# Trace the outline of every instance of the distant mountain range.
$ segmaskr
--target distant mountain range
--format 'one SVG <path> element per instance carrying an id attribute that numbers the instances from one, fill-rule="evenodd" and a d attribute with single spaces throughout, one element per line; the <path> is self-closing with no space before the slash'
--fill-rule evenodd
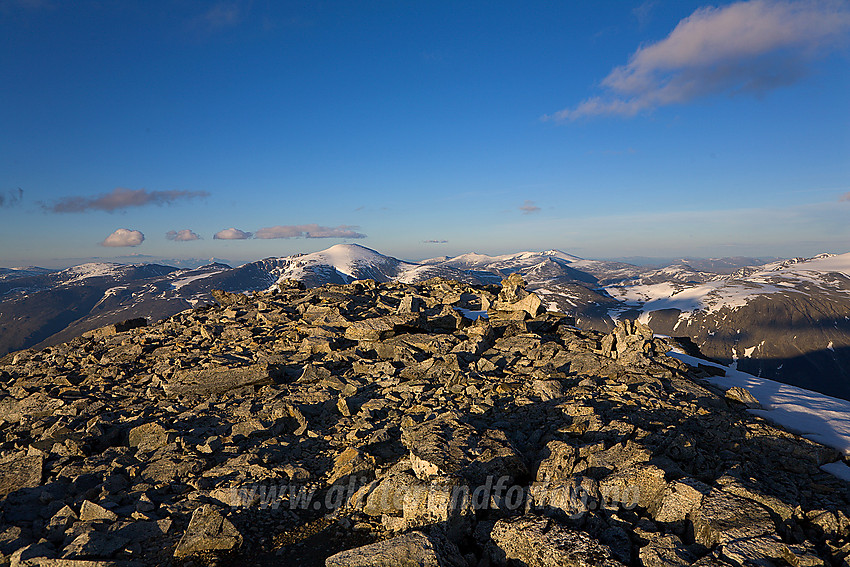
<path id="1" fill-rule="evenodd" d="M 0 269 L 0 355 L 24 348 L 47 346 L 68 340 L 96 327 L 141 316 L 154 320 L 212 301 L 211 289 L 247 292 L 271 288 L 279 279 L 299 279 L 309 287 L 367 279 L 413 283 L 439 276 L 475 284 L 497 284 L 509 273 L 520 272 L 548 309 L 574 315 L 577 326 L 608 331 L 618 318 L 640 318 L 660 334 L 689 338 L 701 354 L 744 371 L 850 400 L 850 254 L 821 256 L 765 263 L 752 257 L 678 261 L 662 267 L 646 267 L 622 262 L 587 260 L 556 250 L 490 256 L 473 253 L 409 263 L 356 244 L 339 244 L 320 252 L 259 260 L 235 268 L 218 262 L 190 270 L 154 264 L 129 265 L 92 262 L 57 272 L 40 268 Z"/>

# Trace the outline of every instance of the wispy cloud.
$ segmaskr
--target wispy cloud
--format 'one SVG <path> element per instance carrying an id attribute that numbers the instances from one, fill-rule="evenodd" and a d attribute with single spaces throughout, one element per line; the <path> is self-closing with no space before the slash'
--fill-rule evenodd
<path id="1" fill-rule="evenodd" d="M 107 247 L 132 247 L 140 245 L 145 239 L 143 233 L 137 230 L 133 230 L 121 228 L 115 231 L 111 234 L 103 241 L 100 244 Z"/>
<path id="2" fill-rule="evenodd" d="M 28 10 L 39 10 L 39 9 L 52 7 L 52 3 L 47 0 L 10 0 L 0 4 L 0 11 L 8 11 L 16 8 L 20 8 Z"/>
<path id="3" fill-rule="evenodd" d="M 650 22 L 653 10 L 654 11 L 658 4 L 657 0 L 646 0 L 639 5 L 632 9 L 632 13 L 636 19 L 640 28 L 643 29 Z"/>
<path id="4" fill-rule="evenodd" d="M 20 188 L 16 188 L 18 189 L 0 192 L 0 207 L 12 207 L 17 205 L 21 203 L 23 199 L 23 190 Z"/>
<path id="5" fill-rule="evenodd" d="M 201 237 L 196 233 L 189 229 L 183 229 L 178 231 L 171 230 L 166 233 L 166 237 L 168 240 L 179 241 L 192 241 L 201 239 Z"/>
<path id="6" fill-rule="evenodd" d="M 523 205 L 519 206 L 518 209 L 522 211 L 524 215 L 525 214 L 531 214 L 539 212 L 541 209 L 540 207 L 535 205 L 534 201 L 529 200 L 525 200 Z"/>
<path id="7" fill-rule="evenodd" d="M 261 239 L 316 238 L 365 238 L 366 235 L 355 231 L 360 227 L 351 225 L 342 225 L 335 227 L 325 227 L 315 224 L 308 224 L 304 225 L 281 225 L 259 229 L 254 235 L 254 238 Z"/>
<path id="8" fill-rule="evenodd" d="M 154 204 L 159 205 L 171 204 L 179 200 L 208 197 L 209 193 L 205 191 L 148 191 L 144 189 L 135 190 L 123 188 L 115 188 L 112 192 L 93 196 L 73 196 L 63 198 L 52 204 L 40 204 L 46 211 L 57 213 L 79 213 L 94 210 L 112 212 L 132 207 L 137 207 Z"/>
<path id="9" fill-rule="evenodd" d="M 446 240 L 440 240 L 433 239 L 429 240 L 424 240 L 423 243 L 432 244 L 443 244 L 449 242 Z"/>
<path id="10" fill-rule="evenodd" d="M 808 74 L 811 61 L 829 51 L 846 46 L 850 22 L 850 3 L 842 0 L 750 0 L 718 8 L 712 7 L 701 8 L 678 23 L 674 30 L 663 40 L 640 47 L 631 56 L 628 64 L 615 68 L 600 82 L 605 94 L 587 99 L 575 106 L 543 117 L 548 120 L 563 121 L 601 115 L 632 116 L 640 112 L 668 105 L 685 103 L 697 98 L 713 94 L 760 93 L 795 83 Z"/>
<path id="11" fill-rule="evenodd" d="M 252 237 L 252 233 L 242 231 L 233 227 L 224 229 L 216 233 L 213 238 L 221 240 L 240 240 L 249 239 Z"/>
<path id="12" fill-rule="evenodd" d="M 196 28 L 211 32 L 237 25 L 242 20 L 243 12 L 239 2 L 218 2 L 194 19 L 193 24 Z"/>

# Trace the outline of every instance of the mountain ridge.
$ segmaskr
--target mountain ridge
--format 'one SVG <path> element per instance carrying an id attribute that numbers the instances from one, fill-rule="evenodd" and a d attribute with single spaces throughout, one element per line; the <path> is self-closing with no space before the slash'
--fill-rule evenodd
<path id="1" fill-rule="evenodd" d="M 798 258 L 730 270 L 736 259 L 707 261 L 730 273 L 708 273 L 704 264 L 680 262 L 663 268 L 643 267 L 615 262 L 583 259 L 557 250 L 491 256 L 473 253 L 419 263 L 402 261 L 357 244 L 338 244 L 320 252 L 268 258 L 234 267 L 216 263 L 194 269 L 180 269 L 152 264 L 136 266 L 108 263 L 92 263 L 56 272 L 0 280 L 0 353 L 36 346 L 48 346 L 108 323 L 139 317 L 155 320 L 212 300 L 211 289 L 244 292 L 270 289 L 281 279 L 297 279 L 312 288 L 328 283 L 343 284 L 360 279 L 417 283 L 437 276 L 473 284 L 497 284 L 509 273 L 519 272 L 527 279 L 528 289 L 538 294 L 547 308 L 573 315 L 579 326 L 608 332 L 620 318 L 640 318 L 665 335 L 690 337 L 707 357 L 768 377 L 846 398 L 850 397 L 850 326 L 850 255 L 821 254 L 810 259 Z"/>

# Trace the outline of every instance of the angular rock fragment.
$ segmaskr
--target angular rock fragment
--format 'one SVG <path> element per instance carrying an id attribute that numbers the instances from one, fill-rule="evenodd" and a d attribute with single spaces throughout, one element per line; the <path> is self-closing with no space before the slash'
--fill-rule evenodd
<path id="1" fill-rule="evenodd" d="M 150 422 L 138 426 L 131 429 L 128 436 L 129 440 L 129 446 L 137 448 L 142 451 L 152 451 L 169 443 L 169 433 L 159 424 L 154 422 Z"/>
<path id="2" fill-rule="evenodd" d="M 414 314 L 396 314 L 370 318 L 351 323 L 345 330 L 345 338 L 357 341 L 376 341 L 385 339 L 391 337 L 397 332 L 412 326 L 419 317 Z"/>
<path id="3" fill-rule="evenodd" d="M 520 274 L 515 273 L 502 280 L 502 289 L 499 294 L 498 299 L 491 305 L 490 309 L 496 312 L 503 312 L 524 313 L 529 317 L 533 318 L 545 312 L 540 299 L 537 294 L 529 292 L 525 290 L 525 282 Z"/>
<path id="4" fill-rule="evenodd" d="M 733 541 L 758 538 L 775 532 L 776 528 L 767 510 L 757 503 L 725 492 L 717 489 L 713 489 L 703 498 L 701 503 L 691 516 L 694 528 L 694 535 L 697 542 L 707 547 L 711 547 L 719 543 L 725 544 Z"/>
<path id="5" fill-rule="evenodd" d="M 196 553 L 220 551 L 230 551 L 239 547 L 242 543 L 243 537 L 233 524 L 214 507 L 210 505 L 203 505 L 195 510 L 188 526 L 180 540 L 174 552 L 174 558 L 181 558 Z"/>
<path id="6" fill-rule="evenodd" d="M 129 543 L 129 539 L 107 532 L 90 531 L 77 536 L 70 544 L 63 548 L 62 552 L 63 558 L 77 558 L 81 559 L 98 558 L 109 558 Z"/>
<path id="7" fill-rule="evenodd" d="M 635 506 L 647 509 L 656 501 L 667 486 L 665 479 L 664 471 L 654 465 L 638 465 L 617 471 L 603 478 L 599 483 L 600 497 L 605 507 L 630 509 Z"/>
<path id="8" fill-rule="evenodd" d="M 651 539 L 648 544 L 640 548 L 639 553 L 640 560 L 643 566 L 648 567 L 688 567 L 694 564 L 695 558 L 678 537 L 672 534 L 665 535 L 650 533 L 646 535 Z"/>
<path id="9" fill-rule="evenodd" d="M 84 500 L 81 506 L 79 518 L 82 521 L 115 521 L 118 517 L 116 513 L 106 509 L 99 505 L 88 500 Z"/>
<path id="10" fill-rule="evenodd" d="M 147 326 L 148 322 L 146 318 L 135 318 L 96 329 L 83 333 L 83 337 L 88 338 L 101 339 L 108 336 L 138 328 Z"/>
<path id="11" fill-rule="evenodd" d="M 404 498 L 411 488 L 419 483 L 414 476 L 405 473 L 401 473 L 385 477 L 379 481 L 375 487 L 368 495 L 363 509 L 363 513 L 373 516 L 380 516 L 384 514 L 399 515 L 404 511 Z"/>
<path id="12" fill-rule="evenodd" d="M 42 471 L 44 458 L 39 455 L 21 457 L 0 464 L 0 498 L 21 489 L 35 487 L 40 485 L 42 480 Z"/>
<path id="13" fill-rule="evenodd" d="M 735 386 L 726 391 L 725 395 L 726 399 L 743 405 L 749 408 L 758 409 L 762 407 L 759 402 L 748 389 Z"/>
<path id="14" fill-rule="evenodd" d="M 505 477 L 509 484 L 519 476 L 527 473 L 522 457 L 515 450 L 505 434 L 501 430 L 489 429 L 481 432 L 458 420 L 457 416 L 449 412 L 419 424 L 408 424 L 402 426 L 402 440 L 409 450 L 413 470 L 420 479 L 425 480 L 438 476 L 455 475 L 465 478 L 474 485 L 484 484 L 489 476 L 494 478 Z"/>
<path id="15" fill-rule="evenodd" d="M 704 498 L 712 489 L 706 485 L 692 478 L 685 478 L 670 483 L 655 503 L 649 510 L 656 522 L 670 523 L 683 521 L 699 508 Z"/>

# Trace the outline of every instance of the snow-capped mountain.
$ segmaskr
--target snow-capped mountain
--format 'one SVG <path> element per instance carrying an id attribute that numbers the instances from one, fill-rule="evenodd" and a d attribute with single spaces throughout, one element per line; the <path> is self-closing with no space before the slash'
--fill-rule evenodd
<path id="1" fill-rule="evenodd" d="M 737 364 L 740 370 L 850 399 L 850 254 L 828 255 L 746 266 L 749 259 L 680 260 L 665 266 L 646 267 L 619 262 L 585 259 L 556 250 L 490 256 L 473 253 L 409 263 L 356 244 L 338 244 L 320 252 L 268 258 L 236 267 L 216 262 L 194 269 L 178 269 L 170 266 L 91 263 L 59 271 L 31 268 L 0 271 L 0 355 L 16 349 L 60 343 L 95 327 L 140 316 L 154 320 L 212 301 L 211 289 L 241 292 L 269 289 L 282 279 L 297 279 L 309 287 L 367 279 L 412 283 L 440 277 L 476 284 L 497 284 L 508 275 L 519 271 L 547 308 L 573 315 L 578 326 L 609 331 L 618 318 L 640 318 L 661 334 L 688 338 L 706 355 L 725 364 Z"/>
<path id="2" fill-rule="evenodd" d="M 658 333 L 690 337 L 705 355 L 728 364 L 735 364 L 743 371 L 850 399 L 850 254 L 834 255 L 823 254 L 810 259 L 796 259 L 770 263 L 759 267 L 744 268 L 699 284 L 690 285 L 675 281 L 652 283 L 637 281 L 630 285 L 607 286 L 605 290 L 623 304 L 609 313 L 612 317 L 637 315 Z"/>

